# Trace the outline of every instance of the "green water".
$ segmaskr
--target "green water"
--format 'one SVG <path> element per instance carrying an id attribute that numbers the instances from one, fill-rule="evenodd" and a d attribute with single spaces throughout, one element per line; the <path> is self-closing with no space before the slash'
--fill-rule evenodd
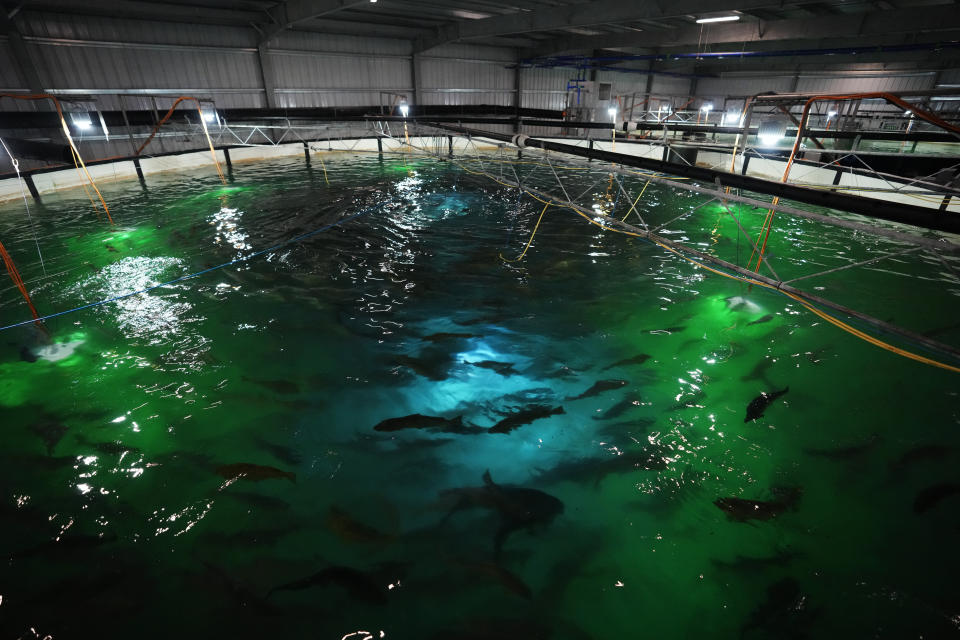
<path id="1" fill-rule="evenodd" d="M 296 244 L 152 292 L 50 320 L 53 341 L 71 345 L 57 354 L 29 326 L 0 334 L 1 497 L 0 631 L 3 637 L 78 637 L 543 638 L 932 638 L 958 635 L 957 495 L 915 510 L 918 492 L 957 479 L 960 444 L 956 374 L 907 360 L 840 331 L 786 297 L 712 274 L 645 242 L 595 228 L 567 211 L 549 210 L 524 261 L 513 263 L 531 233 L 542 205 L 444 163 L 344 155 L 328 163 L 330 185 L 300 160 L 236 166 L 229 189 L 208 175 L 168 175 L 144 192 L 135 182 L 105 186 L 117 228 L 99 222 L 81 192 L 49 196 L 32 213 L 49 278 L 43 278 L 24 212 L 13 203 L 0 208 L 0 237 L 18 262 L 41 314 L 57 312 L 222 264 L 360 212 L 365 215 Z M 862 268 L 797 282 L 812 292 L 958 345 L 960 289 L 954 276 L 930 254 L 909 254 Z M 773 264 L 784 280 L 901 248 L 892 242 L 782 217 L 769 241 Z M 713 202 L 667 227 L 667 236 L 744 265 L 750 250 L 723 209 Z M 664 223 L 707 198 L 653 184 L 639 206 L 647 223 Z M 565 186 L 623 214 L 627 207 L 601 173 L 566 172 Z M 380 421 L 412 414 L 463 418 L 463 429 L 374 431 Z M 538 403 L 565 411 L 503 433 L 475 433 Z M 735 497 L 764 501 L 758 519 L 731 519 L 714 501 Z M 487 166 L 558 192 L 551 173 L 536 165 Z M 15 289 L 0 292 L 0 325 L 30 318 Z M 756 422 L 744 422 L 748 404 L 761 393 L 790 387 Z M 522 525 L 494 551 L 502 512 Z M 263 479 L 238 474 L 237 462 L 270 466 Z M 765 211 L 736 210 L 755 236 Z M 573 399 L 601 380 L 624 381 L 592 397 Z M 546 494 L 563 502 L 563 512 L 537 514 Z M 450 511 L 462 495 L 478 508 Z M 624 185 L 635 195 L 645 182 L 639 177 Z"/>

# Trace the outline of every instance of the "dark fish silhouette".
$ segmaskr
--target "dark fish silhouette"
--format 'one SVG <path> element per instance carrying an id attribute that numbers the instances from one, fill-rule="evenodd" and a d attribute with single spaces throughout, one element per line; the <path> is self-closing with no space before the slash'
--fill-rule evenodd
<path id="1" fill-rule="evenodd" d="M 447 379 L 450 367 L 454 364 L 453 357 L 445 351 L 437 349 L 426 349 L 417 357 L 402 355 L 396 356 L 394 360 L 396 364 L 409 368 L 417 374 L 430 380 L 439 381 Z"/>
<path id="2" fill-rule="evenodd" d="M 745 423 L 760 418 L 764 413 L 768 406 L 778 398 L 789 391 L 789 386 L 779 391 L 767 392 L 763 392 L 749 403 L 746 412 Z"/>
<path id="3" fill-rule="evenodd" d="M 48 454 L 52 455 L 54 450 L 68 430 L 67 426 L 57 422 L 51 421 L 45 421 L 33 425 L 29 428 L 45 443 Z"/>
<path id="4" fill-rule="evenodd" d="M 280 611 L 268 602 L 249 587 L 231 576 L 221 568 L 204 560 L 203 564 L 209 575 L 213 576 L 221 588 L 225 590 L 238 605 L 246 610 L 252 610 L 265 615 L 277 615 Z"/>
<path id="5" fill-rule="evenodd" d="M 824 449 L 812 448 L 806 448 L 803 450 L 806 454 L 830 459 L 843 460 L 853 458 L 869 451 L 875 447 L 880 440 L 879 436 L 875 434 L 864 442 L 859 444 L 842 447 Z"/>
<path id="6" fill-rule="evenodd" d="M 76 439 L 82 446 L 92 448 L 102 453 L 117 455 L 121 455 L 125 453 L 136 453 L 140 451 L 138 448 L 126 445 L 119 441 L 111 442 L 96 442 L 88 439 L 82 435 L 78 435 Z"/>
<path id="7" fill-rule="evenodd" d="M 282 538 L 296 530 L 293 526 L 253 529 L 243 529 L 233 532 L 212 531 L 203 534 L 201 539 L 209 546 L 219 548 L 234 548 L 238 546 L 255 546 L 260 547 L 273 546 Z"/>
<path id="8" fill-rule="evenodd" d="M 20 360 L 30 363 L 35 363 L 39 358 L 29 347 L 25 346 L 21 346 L 19 353 Z"/>
<path id="9" fill-rule="evenodd" d="M 750 322 L 746 325 L 748 326 L 760 324 L 768 322 L 776 317 L 771 314 L 767 314 L 756 320 Z"/>
<path id="10" fill-rule="evenodd" d="M 497 433 L 506 434 L 520 427 L 531 423 L 536 420 L 566 413 L 562 407 L 558 406 L 550 409 L 549 405 L 531 405 L 509 415 L 497 423 L 488 430 L 489 433 Z"/>
<path id="11" fill-rule="evenodd" d="M 764 633 L 764 637 L 791 638 L 805 638 L 801 623 L 806 622 L 805 599 L 796 580 L 787 576 L 766 589 L 766 599 L 753 610 L 741 630 L 741 636 L 751 637 L 754 630 Z"/>
<path id="12" fill-rule="evenodd" d="M 548 470 L 540 472 L 536 477 L 537 481 L 548 484 L 565 481 L 576 482 L 591 481 L 596 488 L 602 479 L 610 474 L 627 473 L 636 471 L 665 469 L 667 464 L 662 451 L 655 447 L 647 446 L 639 449 L 624 451 L 617 454 L 601 458 L 591 457 L 564 462 Z"/>
<path id="13" fill-rule="evenodd" d="M 767 371 L 774 363 L 771 358 L 763 358 L 751 371 L 751 372 L 741 377 L 741 381 L 745 381 L 759 380 L 768 384 L 769 384 L 767 377 Z"/>
<path id="14" fill-rule="evenodd" d="M 459 567 L 471 573 L 494 581 L 510 592 L 530 601 L 534 597 L 529 586 L 519 577 L 498 563 L 488 562 L 480 562 L 457 559 L 453 562 Z"/>
<path id="15" fill-rule="evenodd" d="M 629 396 L 622 400 L 600 415 L 592 417 L 595 420 L 606 420 L 615 418 L 620 416 L 627 411 L 640 405 L 641 396 Z"/>
<path id="16" fill-rule="evenodd" d="M 917 463 L 941 460 L 948 457 L 954 453 L 955 449 L 952 446 L 932 444 L 933 445 L 923 445 L 912 449 L 903 454 L 892 466 L 896 468 L 902 468 L 911 466 Z"/>
<path id="17" fill-rule="evenodd" d="M 266 451 L 278 460 L 288 465 L 295 466 L 302 462 L 302 458 L 299 452 L 293 448 L 273 443 L 266 440 L 260 437 L 256 437 L 255 441 L 258 448 Z"/>
<path id="18" fill-rule="evenodd" d="M 639 354 L 639 355 L 621 360 L 607 366 L 600 370 L 603 371 L 618 367 L 634 365 L 643 365 L 651 356 L 647 354 Z"/>
<path id="19" fill-rule="evenodd" d="M 387 603 L 387 594 L 386 587 L 381 585 L 376 579 L 366 573 L 350 567 L 338 565 L 332 565 L 305 578 L 286 583 L 274 588 L 267 595 L 267 599 L 279 591 L 289 591 L 302 590 L 320 586 L 337 586 L 346 591 L 352 599 L 371 604 L 381 605 Z"/>
<path id="20" fill-rule="evenodd" d="M 615 379 L 607 379 L 605 380 L 600 380 L 587 390 L 581 394 L 575 397 L 567 397 L 566 400 L 571 401 L 592 397 L 598 395 L 603 392 L 623 387 L 629 383 L 625 380 Z"/>
<path id="21" fill-rule="evenodd" d="M 86 552 L 90 550 L 118 540 L 115 535 L 102 535 L 74 534 L 69 536 L 64 536 L 56 540 L 51 540 L 10 555 L 14 558 L 24 558 L 40 556 L 47 558 L 59 553 Z"/>
<path id="22" fill-rule="evenodd" d="M 423 429 L 442 432 L 458 432 L 464 428 L 462 415 L 451 419 L 433 416 L 426 416 L 419 413 L 406 416 L 384 420 L 374 426 L 374 431 L 389 432 L 407 429 Z"/>
<path id="23" fill-rule="evenodd" d="M 459 339 L 467 339 L 475 337 L 477 336 L 475 334 L 465 333 L 447 333 L 441 332 L 422 337 L 421 340 L 435 343 L 443 341 Z"/>
<path id="24" fill-rule="evenodd" d="M 458 499 L 455 505 L 441 521 L 441 526 L 445 523 L 458 511 L 473 508 L 481 508 L 497 512 L 500 517 L 500 524 L 494 539 L 494 547 L 495 557 L 499 555 L 507 538 L 515 531 L 524 529 L 528 530 L 547 525 L 563 512 L 564 506 L 560 500 L 542 491 L 527 488 L 494 484 L 488 469 L 483 475 L 484 485 L 480 487 L 445 490 L 442 495 L 454 496 Z"/>
<path id="25" fill-rule="evenodd" d="M 917 494 L 914 501 L 913 509 L 915 513 L 923 513 L 933 508 L 941 501 L 956 494 L 960 493 L 960 484 L 954 483 L 941 483 L 924 489 Z"/>
<path id="26" fill-rule="evenodd" d="M 482 368 L 489 369 L 500 375 L 507 377 L 513 375 L 518 375 L 519 373 L 514 367 L 514 363 L 493 361 L 486 360 L 488 361 L 472 362 L 464 362 L 467 364 Z"/>
<path id="27" fill-rule="evenodd" d="M 730 561 L 711 559 L 711 563 L 719 569 L 737 572 L 767 571 L 772 567 L 783 567 L 804 556 L 801 552 L 790 550 L 782 550 L 770 556 L 746 556 L 738 554 Z"/>
<path id="28" fill-rule="evenodd" d="M 796 488 L 788 489 L 775 489 L 770 492 L 775 495 L 775 499 L 770 501 L 761 501 L 732 497 L 720 498 L 714 501 L 715 505 L 726 513 L 729 519 L 740 522 L 745 522 L 749 520 L 768 520 L 774 518 L 787 511 L 795 509 L 802 492 Z"/>
<path id="29" fill-rule="evenodd" d="M 640 418 L 621 422 L 607 424 L 598 429 L 594 432 L 595 436 L 602 438 L 629 436 L 634 433 L 641 433 L 646 432 L 649 427 L 653 425 L 655 421 L 650 418 Z"/>
<path id="30" fill-rule="evenodd" d="M 231 479 L 239 478 L 254 481 L 260 481 L 270 479 L 285 478 L 296 484 L 296 474 L 292 472 L 288 472 L 271 466 L 261 465 L 250 463 L 235 463 L 220 466 L 215 469 L 216 473 L 224 478 Z"/>
<path id="31" fill-rule="evenodd" d="M 285 511 L 290 509 L 290 504 L 286 501 L 275 497 L 256 493 L 230 490 L 223 494 L 258 509 L 272 511 Z"/>
<path id="32" fill-rule="evenodd" d="M 242 379 L 247 382 L 261 386 L 277 393 L 286 395 L 298 393 L 300 389 L 296 383 L 284 380 L 264 380 L 251 378 L 244 376 Z"/>
<path id="33" fill-rule="evenodd" d="M 359 521 L 342 509 L 336 506 L 330 506 L 325 521 L 325 525 L 338 536 L 342 541 L 370 544 L 383 544 L 392 541 L 394 537 L 384 533 L 366 524 Z"/>

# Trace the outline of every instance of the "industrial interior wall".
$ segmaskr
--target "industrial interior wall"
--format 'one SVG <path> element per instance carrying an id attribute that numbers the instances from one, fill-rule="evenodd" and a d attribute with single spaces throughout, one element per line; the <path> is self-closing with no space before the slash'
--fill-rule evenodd
<path id="1" fill-rule="evenodd" d="M 410 40 L 287 31 L 268 42 L 263 62 L 258 51 L 258 34 L 253 28 L 69 15 L 23 8 L 14 19 L 26 43 L 27 52 L 45 90 L 68 95 L 97 95 L 99 109 L 120 109 L 119 93 L 170 96 L 171 100 L 157 99 L 161 111 L 178 95 L 189 94 L 214 99 L 218 107 L 264 107 L 268 104 L 263 72 L 272 86 L 277 107 L 323 107 L 377 105 L 382 101 L 381 92 L 399 93 L 420 104 L 515 104 L 515 70 L 506 67 L 516 59 L 514 49 L 468 45 L 446 45 L 423 53 L 420 58 L 419 96 L 414 96 L 413 49 Z M 5 90 L 25 92 L 29 89 L 10 64 L 0 65 L 0 82 Z M 153 108 L 150 97 L 125 97 L 121 106 L 131 109 Z M 33 109 L 35 105 L 4 100 L 0 110 Z M 13 61 L 6 38 L 0 35 L 0 52 L 4 60 Z"/>

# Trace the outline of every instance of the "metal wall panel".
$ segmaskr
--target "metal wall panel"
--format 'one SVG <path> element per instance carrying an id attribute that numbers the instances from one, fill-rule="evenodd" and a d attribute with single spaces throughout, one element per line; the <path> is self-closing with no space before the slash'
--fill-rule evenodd
<path id="1" fill-rule="evenodd" d="M 684 96 L 689 95 L 691 84 L 691 79 L 687 78 L 660 75 L 656 75 L 653 82 L 652 94 L 669 96 L 671 95 Z"/>
<path id="2" fill-rule="evenodd" d="M 830 94 L 838 94 L 866 92 L 923 90 L 932 88 L 934 76 L 931 72 L 922 74 L 868 77 L 800 77 L 796 91 L 803 92 Z"/>
<path id="3" fill-rule="evenodd" d="M 549 69 L 534 68 L 522 70 L 522 76 L 523 108 L 562 110 L 566 105 L 566 88 L 569 80 L 576 76 L 576 69 Z"/>
<path id="4" fill-rule="evenodd" d="M 768 77 L 739 77 L 703 78 L 698 81 L 697 88 L 697 94 L 704 96 L 716 97 L 735 96 L 750 96 L 769 91 L 780 92 L 787 92 L 791 90 L 793 81 L 793 75 L 772 75 Z"/>
<path id="5" fill-rule="evenodd" d="M 227 47 L 256 47 L 256 32 L 251 28 L 216 25 L 193 24 L 180 22 L 165 22 L 59 14 L 50 12 L 23 11 L 18 15 L 17 24 L 24 36 L 33 37 L 120 42 L 214 46 Z"/>
<path id="6" fill-rule="evenodd" d="M 22 84 L 17 72 L 14 68 L 12 51 L 6 38 L 0 38 L 0 59 L 6 63 L 0 64 L 0 90 L 9 90 L 26 89 Z"/>
<path id="7" fill-rule="evenodd" d="M 397 55 L 409 56 L 412 52 L 412 41 L 384 38 L 374 38 L 345 35 L 336 35 L 291 31 L 285 31 L 269 44 L 271 49 L 281 49 L 351 53 L 366 55 L 380 55 L 384 56 Z"/>

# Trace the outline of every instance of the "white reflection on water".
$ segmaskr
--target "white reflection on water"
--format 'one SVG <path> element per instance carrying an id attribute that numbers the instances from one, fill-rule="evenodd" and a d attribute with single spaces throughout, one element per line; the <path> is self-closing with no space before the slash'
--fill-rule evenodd
<path id="1" fill-rule="evenodd" d="M 237 208 L 222 207 L 211 219 L 211 223 L 215 226 L 216 234 L 214 239 L 217 244 L 226 244 L 238 250 L 238 257 L 242 257 L 244 252 L 252 248 L 248 241 L 249 235 L 242 230 L 239 224 L 243 214 Z"/>
<path id="2" fill-rule="evenodd" d="M 166 288 L 116 301 L 107 310 L 115 316 L 118 327 L 132 337 L 147 339 L 150 344 L 156 344 L 181 330 L 185 314 L 192 307 L 188 302 L 176 301 L 178 294 Z M 111 298 L 156 285 L 163 281 L 181 275 L 183 264 L 181 260 L 168 257 L 140 257 L 124 257 L 104 268 L 100 272 L 77 285 L 85 297 L 98 299 Z"/>

